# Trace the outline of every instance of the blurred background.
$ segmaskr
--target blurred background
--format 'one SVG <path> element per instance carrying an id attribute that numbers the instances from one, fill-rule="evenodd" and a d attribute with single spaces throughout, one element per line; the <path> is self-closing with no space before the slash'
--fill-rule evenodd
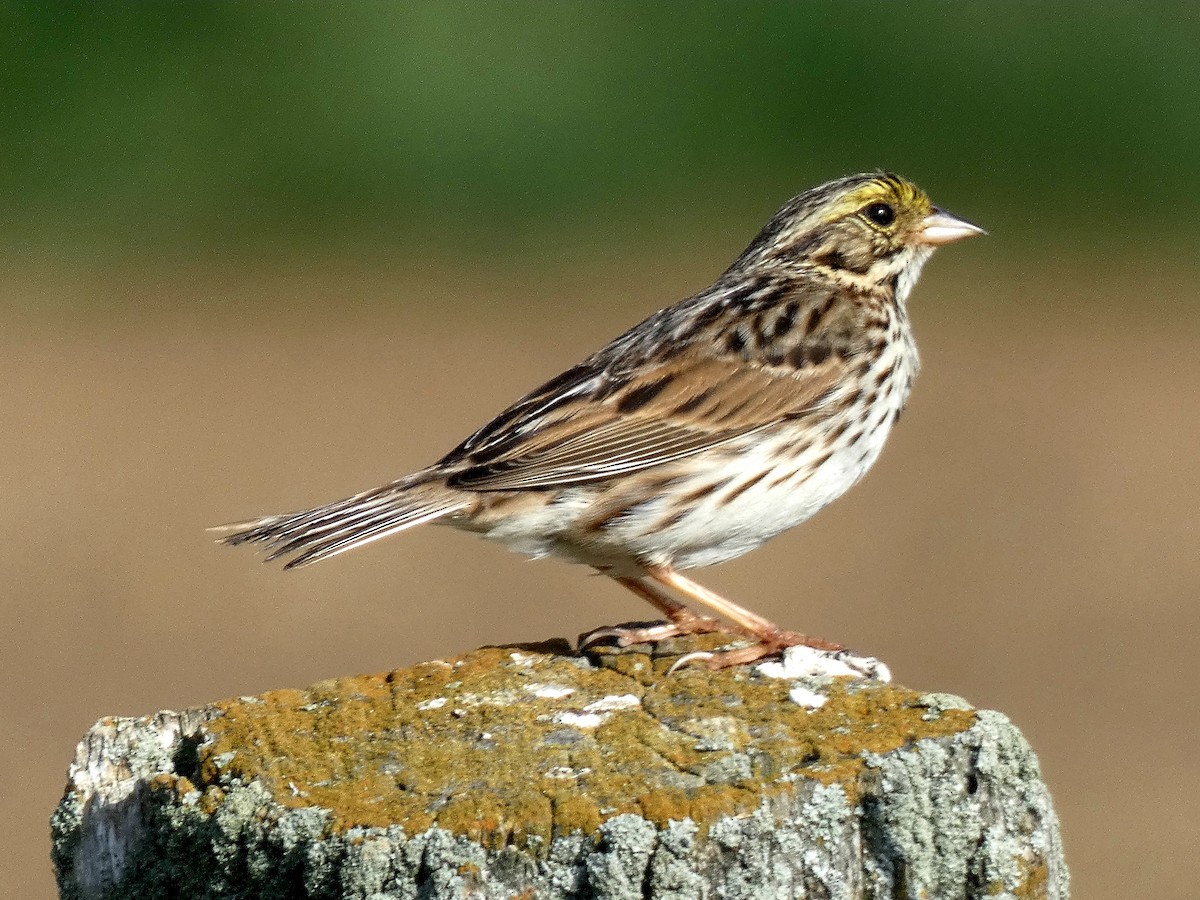
<path id="1" fill-rule="evenodd" d="M 915 178 L 941 204 L 986 227 L 992 236 L 940 252 L 910 303 L 925 366 L 907 415 L 873 474 L 816 520 L 702 580 L 774 619 L 884 658 L 906 685 L 957 693 L 1011 715 L 1037 749 L 1061 816 L 1077 897 L 1193 897 L 1196 883 L 1197 705 L 1200 380 L 1200 15 L 1194 5 L 873 3 L 509 4 L 48 4 L 0 3 L 0 613 L 0 805 L 5 810 L 0 879 L 14 898 L 53 897 L 47 826 L 78 737 L 103 714 L 136 715 L 352 673 L 384 670 L 493 642 L 534 640 L 646 615 L 644 605 L 618 587 L 556 562 L 531 563 L 463 534 L 424 529 L 288 575 L 210 543 L 206 525 L 333 500 L 428 464 L 510 401 L 647 314 L 708 285 L 788 196 L 832 177 L 882 166 Z"/>

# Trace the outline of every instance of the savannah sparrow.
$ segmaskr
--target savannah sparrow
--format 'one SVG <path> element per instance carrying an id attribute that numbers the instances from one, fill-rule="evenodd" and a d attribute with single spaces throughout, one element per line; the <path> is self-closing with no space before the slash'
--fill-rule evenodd
<path id="1" fill-rule="evenodd" d="M 266 544 L 270 558 L 289 557 L 288 568 L 315 562 L 419 524 L 434 522 L 481 534 L 531 557 L 553 556 L 591 566 L 645 599 L 667 618 L 660 624 L 593 631 L 624 644 L 694 632 L 730 630 L 755 639 L 751 646 L 706 656 L 712 668 L 751 662 L 796 645 L 839 651 L 841 646 L 785 630 L 684 577 L 679 571 L 733 559 L 812 516 L 858 481 L 874 463 L 909 394 L 919 363 L 904 303 L 934 247 L 982 233 L 982 229 L 935 207 L 915 184 L 889 173 L 866 173 L 836 180 L 800 194 L 785 204 L 712 286 L 647 318 L 589 357 L 519 400 L 430 467 L 381 487 L 321 507 L 230 525 L 223 542 Z M 691 611 L 672 592 L 726 618 L 733 627 Z"/>

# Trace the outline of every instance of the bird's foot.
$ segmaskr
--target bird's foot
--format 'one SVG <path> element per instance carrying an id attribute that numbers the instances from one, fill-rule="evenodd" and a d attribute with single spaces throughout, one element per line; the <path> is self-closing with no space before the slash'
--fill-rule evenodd
<path id="1" fill-rule="evenodd" d="M 670 638 L 691 634 L 724 633 L 739 634 L 737 628 L 714 618 L 702 617 L 689 613 L 679 616 L 675 621 L 639 622 L 598 628 L 580 635 L 578 641 L 579 650 L 583 650 L 600 643 L 612 643 L 622 648 L 637 644 L 650 643 L 654 644 Z"/>
<path id="2" fill-rule="evenodd" d="M 686 654 L 673 664 L 670 672 L 696 662 L 714 670 L 751 663 L 780 656 L 790 647 L 804 647 L 828 653 L 846 651 L 843 646 L 795 632 L 773 628 L 756 635 L 758 642 L 746 647 L 724 651 L 702 651 Z"/>
<path id="3" fill-rule="evenodd" d="M 675 661 L 668 672 L 674 672 L 689 665 L 701 665 L 712 670 L 753 663 L 762 663 L 757 667 L 759 672 L 770 677 L 791 678 L 822 676 L 842 676 L 871 678 L 886 682 L 892 679 L 887 665 L 872 657 L 859 656 L 841 645 L 793 632 L 776 630 L 765 635 L 759 642 L 743 648 L 714 652 L 700 651 L 686 654 Z"/>

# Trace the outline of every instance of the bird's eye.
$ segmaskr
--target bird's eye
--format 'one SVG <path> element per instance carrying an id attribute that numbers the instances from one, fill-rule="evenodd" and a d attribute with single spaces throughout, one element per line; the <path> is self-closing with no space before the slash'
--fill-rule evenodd
<path id="1" fill-rule="evenodd" d="M 895 212 L 893 208 L 889 203 L 878 202 L 869 205 L 865 208 L 864 213 L 865 217 L 874 224 L 882 227 L 886 227 L 893 223 L 895 219 Z"/>

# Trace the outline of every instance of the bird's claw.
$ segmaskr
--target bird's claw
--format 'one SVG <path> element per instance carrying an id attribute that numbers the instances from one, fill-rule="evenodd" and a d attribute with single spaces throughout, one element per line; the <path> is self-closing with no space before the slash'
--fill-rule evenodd
<path id="1" fill-rule="evenodd" d="M 684 654 L 674 661 L 668 669 L 666 674 L 670 675 L 696 661 L 701 659 L 710 660 L 721 655 L 721 654 L 709 651 L 695 651 Z"/>
<path id="2" fill-rule="evenodd" d="M 670 638 L 693 634 L 722 633 L 736 633 L 731 627 L 715 619 L 696 616 L 688 616 L 676 621 L 640 622 L 594 629 L 579 636 L 578 643 L 579 650 L 585 650 L 603 641 L 611 641 L 617 646 L 622 648 L 638 644 L 655 644 Z"/>
<path id="3" fill-rule="evenodd" d="M 635 623 L 597 628 L 580 635 L 578 639 L 579 650 L 585 650 L 599 643 L 609 641 L 622 648 L 643 643 L 654 643 L 683 633 L 675 623 L 663 621 L 659 622 Z"/>
<path id="4" fill-rule="evenodd" d="M 755 670 L 764 675 L 777 678 L 836 677 L 866 678 L 889 683 L 892 677 L 889 667 L 877 658 L 857 654 L 845 648 L 830 649 L 826 647 L 803 644 L 781 645 L 778 641 L 768 640 L 744 647 L 720 651 L 698 651 L 685 654 L 677 659 L 668 670 L 668 675 L 700 660 L 710 671 L 758 662 Z"/>

